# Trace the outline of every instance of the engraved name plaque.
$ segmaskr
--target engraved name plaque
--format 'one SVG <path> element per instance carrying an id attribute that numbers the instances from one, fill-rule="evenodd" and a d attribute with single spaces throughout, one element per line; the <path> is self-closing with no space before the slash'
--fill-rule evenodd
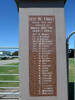
<path id="1" fill-rule="evenodd" d="M 29 16 L 29 86 L 30 96 L 57 96 L 57 84 L 56 77 L 57 79 L 56 66 L 56 35 L 55 20 L 55 16 Z"/>

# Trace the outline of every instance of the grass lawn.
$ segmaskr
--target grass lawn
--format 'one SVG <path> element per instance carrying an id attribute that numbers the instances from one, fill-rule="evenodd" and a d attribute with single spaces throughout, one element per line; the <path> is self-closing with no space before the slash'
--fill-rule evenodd
<path id="1" fill-rule="evenodd" d="M 18 74 L 19 72 L 18 67 L 19 69 L 19 63 L 10 63 L 12 64 L 7 64 L 2 66 L 0 66 L 0 74 Z M 71 58 L 69 60 L 69 82 L 74 82 L 74 60 L 75 59 Z M 10 76 L 12 75 L 8 76 L 9 75 L 5 76 L 0 76 L 0 81 L 6 81 L 4 80 L 9 81 L 18 81 L 19 80 L 19 76 Z M 0 87 L 18 87 L 19 85 L 19 83 L 14 83 L 10 82 L 12 83 L 0 83 Z M 6 67 L 8 65 L 11 67 Z M 14 65 L 17 67 L 13 67 Z M 12 68 L 11 66 L 12 65 Z"/>
<path id="2" fill-rule="evenodd" d="M 69 60 L 69 82 L 74 82 L 74 60 L 75 59 L 71 58 Z"/>
<path id="3" fill-rule="evenodd" d="M 69 85 L 68 92 L 69 90 L 68 94 L 69 92 L 68 96 L 69 100 L 74 100 L 74 60 L 75 59 L 71 58 L 69 60 L 69 80 L 68 87 Z"/>
<path id="4" fill-rule="evenodd" d="M 19 63 L 10 63 L 12 64 L 8 64 L 9 66 L 8 68 L 6 63 L 6 65 L 0 66 L 0 74 L 14 74 L 18 74 L 19 73 L 18 69 L 19 67 Z M 3 76 L 1 75 L 0 77 L 0 81 L 17 81 L 19 80 L 19 76 L 10 76 L 12 75 L 8 76 L 8 75 Z M 13 82 L 9 83 L 6 83 L 8 82 L 2 83 L 0 82 L 0 87 L 18 87 L 19 85 L 19 83 L 15 82 L 17 83 L 11 83 Z M 17 67 L 13 67 L 15 65 Z M 11 66 L 12 65 L 12 68 Z"/>
<path id="5" fill-rule="evenodd" d="M 74 79 L 74 60 L 75 59 L 71 58 L 69 60 L 69 100 L 74 100 L 74 83 L 73 85 Z M 19 70 L 19 63 L 10 63 L 12 64 L 7 64 L 2 66 L 0 66 L 0 74 L 18 74 L 19 72 L 18 68 Z M 9 75 L 11 76 L 0 76 L 0 81 L 3 81 L 3 80 L 6 81 L 18 81 L 19 80 L 19 76 L 13 76 Z M 19 83 L 15 82 L 15 83 L 10 82 L 12 83 L 7 82 L 9 83 L 5 82 L 6 83 L 1 82 L 3 83 L 0 82 L 0 87 L 19 87 Z M 1 90 L 7 90 L 5 89 L 0 89 Z M 14 67 L 15 64 L 16 67 Z M 12 68 L 11 66 L 12 65 Z M 8 66 L 9 66 L 9 67 L 8 68 Z"/>

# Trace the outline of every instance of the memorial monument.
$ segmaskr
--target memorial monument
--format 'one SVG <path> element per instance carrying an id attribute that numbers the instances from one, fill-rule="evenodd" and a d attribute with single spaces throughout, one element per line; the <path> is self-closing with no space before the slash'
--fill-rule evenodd
<path id="1" fill-rule="evenodd" d="M 67 85 L 67 80 L 66 53 L 66 46 L 65 33 L 64 14 L 64 6 L 66 2 L 67 1 L 61 0 L 16 0 L 18 5 L 19 5 L 19 16 L 20 40 L 19 38 L 20 43 L 19 48 L 20 46 L 20 94 L 21 100 L 68 100 Z"/>

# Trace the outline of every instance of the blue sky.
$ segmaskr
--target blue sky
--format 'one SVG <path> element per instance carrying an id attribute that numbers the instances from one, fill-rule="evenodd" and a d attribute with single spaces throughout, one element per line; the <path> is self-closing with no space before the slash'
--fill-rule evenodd
<path id="1" fill-rule="evenodd" d="M 14 46 L 18 47 L 18 42 L 19 28 L 19 15 L 17 11 L 16 4 L 15 5 L 14 0 L 0 0 L 0 46 Z M 65 5 L 65 29 L 66 37 L 67 37 L 69 33 L 75 30 L 75 0 L 67 0 L 67 3 Z M 74 38 L 73 36 L 70 40 L 70 48 L 73 48 L 74 46 L 73 41 L 74 43 Z"/>
<path id="2" fill-rule="evenodd" d="M 14 0 L 0 0 L 0 46 L 18 46 L 18 38 L 19 28 L 18 30 L 19 22 L 19 16 L 17 11 L 16 4 L 15 5 Z"/>
<path id="3" fill-rule="evenodd" d="M 75 31 L 75 0 L 67 0 L 67 2 L 64 8 L 65 8 L 65 28 L 66 38 L 68 35 L 69 34 L 73 31 Z M 74 48 L 74 44 L 75 34 L 74 37 L 73 35 L 69 41 L 69 45 L 70 44 L 69 48 Z"/>

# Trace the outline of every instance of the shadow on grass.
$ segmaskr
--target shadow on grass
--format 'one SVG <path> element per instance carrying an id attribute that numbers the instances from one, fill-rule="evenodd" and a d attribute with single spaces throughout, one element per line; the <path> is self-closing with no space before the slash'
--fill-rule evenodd
<path id="1" fill-rule="evenodd" d="M 74 100 L 74 83 L 70 82 L 68 84 L 69 87 L 68 90 L 69 91 L 68 96 L 69 94 L 68 100 Z"/>

